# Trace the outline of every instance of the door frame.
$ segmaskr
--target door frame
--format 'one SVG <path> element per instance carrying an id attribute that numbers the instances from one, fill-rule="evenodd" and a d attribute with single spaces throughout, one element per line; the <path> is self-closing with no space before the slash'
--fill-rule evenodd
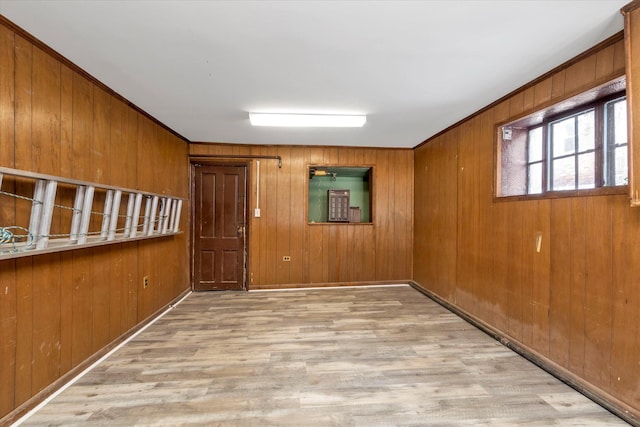
<path id="1" fill-rule="evenodd" d="M 250 255 L 249 253 L 251 229 L 250 206 L 251 201 L 249 197 L 250 192 L 251 162 L 239 160 L 210 160 L 199 158 L 190 158 L 190 193 L 189 198 L 191 207 L 190 212 L 190 237 L 189 248 L 190 260 L 189 264 L 190 268 L 190 285 L 192 292 L 195 288 L 195 267 L 194 262 L 195 258 L 194 254 L 195 246 L 195 211 L 196 207 L 195 198 L 195 179 L 196 167 L 200 166 L 237 167 L 244 167 L 245 171 L 245 184 L 244 188 L 245 202 L 245 221 L 244 246 L 243 291 L 249 291 L 249 284 L 248 275 L 250 263 Z"/>

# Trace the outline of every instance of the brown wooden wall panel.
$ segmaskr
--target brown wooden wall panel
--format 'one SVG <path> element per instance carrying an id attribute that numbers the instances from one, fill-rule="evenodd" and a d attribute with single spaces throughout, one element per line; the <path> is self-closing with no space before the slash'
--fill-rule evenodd
<path id="1" fill-rule="evenodd" d="M 372 149 L 337 147 L 307 147 L 285 146 L 262 147 L 230 144 L 207 144 L 199 143 L 190 145 L 191 157 L 212 155 L 219 156 L 255 155 L 282 156 L 283 168 L 279 168 L 276 160 L 260 159 L 260 218 L 254 218 L 256 183 L 256 160 L 251 160 L 249 192 L 249 287 L 253 289 L 311 285 L 316 284 L 404 280 L 410 279 L 412 266 L 413 194 L 413 151 L 405 149 Z M 369 166 L 374 167 L 373 188 L 373 224 L 309 224 L 307 219 L 308 165 Z M 291 256 L 291 262 L 282 261 L 283 256 Z"/>
<path id="2" fill-rule="evenodd" d="M 276 283 L 291 283 L 290 272 L 290 268 L 292 262 L 283 262 L 283 256 L 292 256 L 293 263 L 297 264 L 301 263 L 300 254 L 291 254 L 291 233 L 292 225 L 291 218 L 292 214 L 291 203 L 291 183 L 292 179 L 291 174 L 291 161 L 283 162 L 282 167 L 276 171 L 276 209 L 275 214 L 276 218 L 275 227 L 275 257 L 274 262 L 276 266 L 276 275 L 275 279 Z M 291 149 L 288 147 L 281 147 L 279 151 L 284 159 L 291 158 Z M 304 211 L 304 205 L 301 204 L 300 206 Z"/>
<path id="3" fill-rule="evenodd" d="M 32 378 L 33 368 L 32 364 L 33 356 L 33 285 L 33 262 L 30 258 L 16 259 L 16 275 L 17 297 L 15 312 L 10 314 L 15 315 L 16 321 L 17 337 L 15 354 L 11 356 L 15 358 L 14 405 L 18 405 L 24 402 L 32 396 Z"/>
<path id="4" fill-rule="evenodd" d="M 492 280 L 493 273 L 491 251 L 486 249 L 493 247 L 494 234 L 491 227 L 473 229 L 476 235 L 477 267 L 475 271 L 475 279 L 473 292 L 476 296 L 476 310 L 484 316 L 492 319 L 494 315 L 492 308 L 493 303 Z M 493 180 L 492 176 L 480 173 L 476 175 L 476 184 L 473 188 L 473 195 L 476 205 L 474 214 L 479 222 L 489 224 L 493 214 L 491 205 L 485 202 L 492 197 Z M 493 113 L 489 111 L 481 115 L 474 128 L 475 141 L 487 141 L 493 138 Z M 476 168 L 482 168 L 487 164 L 493 164 L 493 156 L 490 150 L 475 150 Z M 457 217 L 449 220 L 453 223 L 457 223 Z"/>
<path id="5" fill-rule="evenodd" d="M 72 314 L 71 333 L 71 365 L 76 366 L 86 359 L 92 354 L 91 349 L 92 293 L 93 281 L 91 275 L 92 252 L 89 250 L 84 251 L 74 251 L 72 261 L 72 281 L 73 285 L 72 294 L 72 303 L 71 310 Z"/>
<path id="6" fill-rule="evenodd" d="M 32 118 L 31 128 L 32 136 L 32 168 L 42 173 L 51 174 L 59 174 L 60 164 L 60 83 L 60 63 L 39 49 L 33 48 L 31 84 Z"/>
<path id="7" fill-rule="evenodd" d="M 415 189 L 415 200 L 423 202 L 414 208 L 414 242 L 413 246 L 414 266 L 414 278 L 418 277 L 434 289 L 436 293 L 450 300 L 453 298 L 456 284 L 457 192 L 457 134 L 455 130 L 416 151 L 414 167 L 416 172 Z"/>
<path id="8" fill-rule="evenodd" d="M 568 365 L 570 317 L 569 319 L 571 272 L 568 266 L 561 263 L 553 262 L 550 267 L 549 276 L 550 285 L 549 302 L 549 337 L 550 357 L 554 360 L 558 361 L 564 366 Z M 551 260 L 564 259 L 568 264 L 571 260 L 571 217 L 570 213 L 571 199 L 553 200 L 551 207 L 553 214 L 550 220 L 550 234 L 549 247 Z"/>
<path id="9" fill-rule="evenodd" d="M 550 277 L 551 249 L 550 251 L 551 231 L 550 215 L 551 205 L 550 200 L 540 200 L 535 203 L 536 208 L 531 210 L 527 217 L 533 217 L 535 224 L 535 233 L 534 242 L 536 251 L 533 256 L 531 301 L 532 309 L 532 326 L 531 347 L 544 356 L 549 356 L 550 347 L 549 334 L 550 327 L 549 322 L 551 282 Z M 537 240 L 540 236 L 540 252 L 537 251 Z"/>
<path id="10" fill-rule="evenodd" d="M 254 277 L 254 284 L 260 286 L 261 283 L 278 283 L 278 268 L 282 261 L 278 260 L 277 243 L 277 236 L 278 232 L 277 223 L 277 219 L 274 218 L 269 221 L 260 221 L 264 231 L 264 252 L 260 252 L 261 256 L 257 256 L 261 263 L 261 268 L 263 276 Z M 260 180 L 261 191 L 266 197 L 261 218 L 265 218 L 266 212 L 277 212 L 278 200 L 278 177 L 279 169 L 274 161 L 266 161 L 263 165 Z M 274 155 L 271 147 L 263 150 L 264 155 Z M 268 187 L 264 184 L 268 182 L 272 184 Z M 257 258 L 249 255 L 250 258 Z"/>
<path id="11" fill-rule="evenodd" d="M 396 174 L 394 170 L 395 186 L 394 196 L 395 204 L 393 207 L 394 211 L 394 234 L 391 236 L 393 244 L 393 254 L 399 254 L 392 265 L 394 269 L 391 275 L 393 277 L 402 277 L 407 271 L 411 271 L 412 265 L 412 257 L 407 254 L 406 248 L 412 248 L 413 222 L 413 174 Z M 413 171 L 413 156 L 409 156 L 405 155 L 401 152 L 395 152 L 395 160 L 392 164 L 395 166 L 395 170 Z M 353 237 L 362 245 L 362 240 L 361 235 L 357 234 Z M 361 276 L 361 271 L 355 271 L 354 281 Z M 362 253 L 363 247 L 360 247 L 358 253 Z M 360 260 L 355 267 L 361 266 Z M 362 231 L 361 228 L 353 231 Z M 411 191 L 405 191 L 405 189 L 411 189 Z M 356 162 L 353 164 L 360 164 Z"/>
<path id="12" fill-rule="evenodd" d="M 373 200 L 373 209 L 375 213 L 376 235 L 376 248 L 388 248 L 392 243 L 391 237 L 389 231 L 392 227 L 394 210 L 394 201 L 389 199 L 394 194 L 393 183 L 393 167 L 390 163 L 390 157 L 391 153 L 387 150 L 382 150 L 377 153 L 377 167 L 374 171 L 374 178 L 375 192 Z M 390 269 L 390 264 L 393 260 L 389 251 L 383 251 L 375 250 L 375 269 L 376 277 L 387 277 Z"/>
<path id="13" fill-rule="evenodd" d="M 612 255 L 613 283 L 612 302 L 613 306 L 611 358 L 611 386 L 612 394 L 616 396 L 625 395 L 634 408 L 640 407 L 640 390 L 637 373 L 638 367 L 638 346 L 640 342 L 640 312 L 637 308 L 640 304 L 640 292 L 638 292 L 637 278 L 640 277 L 640 244 L 640 218 L 635 209 L 628 209 L 627 197 L 618 197 L 614 202 L 612 217 Z"/>
<path id="14" fill-rule="evenodd" d="M 569 307 L 568 314 L 569 318 L 568 327 L 571 331 L 584 331 L 580 334 L 573 333 L 569 336 L 568 349 L 568 363 L 571 370 L 580 374 L 584 374 L 585 356 L 585 333 L 586 273 L 586 235 L 585 230 L 587 218 L 587 198 L 575 198 L 570 200 L 570 212 L 569 217 L 570 223 L 569 232 L 570 252 L 571 262 L 566 267 L 569 273 Z"/>
<path id="15" fill-rule="evenodd" d="M 528 284 L 523 273 L 524 267 L 523 259 L 525 258 L 524 245 L 525 236 L 523 227 L 524 225 L 524 204 L 513 203 L 513 204 L 505 205 L 508 217 L 507 226 L 510 231 L 510 235 L 507 239 L 507 253 L 511 255 L 506 258 L 508 262 L 507 269 L 507 277 L 505 285 L 506 290 L 505 295 L 507 324 L 506 328 L 509 334 L 518 340 L 522 340 L 524 323 L 525 308 L 529 303 L 523 299 L 523 288 Z"/>
<path id="16" fill-rule="evenodd" d="M 591 197 L 586 199 L 584 233 L 585 231 L 584 246 L 584 315 L 584 375 L 587 380 L 606 390 L 610 390 L 611 382 L 611 356 L 613 291 L 612 282 L 613 267 L 612 250 L 612 205 L 615 199 Z"/>
<path id="17" fill-rule="evenodd" d="M 61 308 L 60 319 L 60 340 L 59 344 L 60 350 L 59 375 L 63 375 L 68 372 L 73 368 L 72 359 L 72 336 L 73 314 L 71 307 L 73 307 L 73 252 L 60 253 L 60 304 Z"/>
<path id="18" fill-rule="evenodd" d="M 593 54 L 567 68 L 565 78 L 565 86 L 564 88 L 565 92 L 573 92 L 585 88 L 595 80 L 597 61 L 597 54 Z"/>
<path id="19" fill-rule="evenodd" d="M 360 227 L 362 235 L 362 245 L 359 247 L 361 251 L 360 256 L 363 260 L 362 270 L 363 274 L 359 279 L 365 281 L 372 281 L 377 280 L 375 265 L 379 244 L 376 240 L 378 227 L 374 226 L 365 225 Z M 376 150 L 358 150 L 362 157 L 362 164 L 368 166 L 372 166 L 376 165 L 377 159 L 377 154 Z M 378 213 L 375 201 L 378 196 L 374 193 L 372 196 L 372 219 L 375 223 Z M 376 177 L 374 173 L 372 185 L 376 187 Z M 405 253 L 403 256 L 409 257 L 411 253 Z M 410 240 L 413 237 L 409 236 Z M 326 227 L 324 227 L 326 232 Z"/>
<path id="20" fill-rule="evenodd" d="M 605 47 L 596 53 L 596 57 L 595 78 L 602 78 L 600 77 L 611 75 L 615 67 L 614 63 L 616 52 L 616 45 L 613 45 Z M 624 55 L 624 52 L 621 53 Z"/>
<path id="21" fill-rule="evenodd" d="M 13 409 L 15 401 L 16 361 L 15 357 L 17 345 L 17 318 L 16 314 L 17 302 L 17 291 L 16 260 L 5 263 L 0 271 L 0 285 L 4 290 L 4 294 L 0 299 L 0 377 L 4 379 L 0 384 L 0 409 L 1 413 L 6 413 Z"/>
<path id="22" fill-rule="evenodd" d="M 553 81 L 550 77 L 538 83 L 533 87 L 534 91 L 534 104 L 529 108 L 535 108 L 536 105 L 543 105 L 548 102 L 551 98 L 552 94 L 552 89 Z"/>
<path id="23" fill-rule="evenodd" d="M 506 252 L 511 256 L 505 257 L 506 265 L 506 275 L 503 298 L 506 304 L 506 316 L 505 323 L 508 334 L 521 341 L 525 324 L 525 313 L 527 302 L 523 299 L 524 287 L 529 285 L 524 269 L 525 265 L 523 261 L 526 257 L 525 244 L 527 237 L 524 232 L 524 203 L 510 203 L 503 206 L 506 217 L 504 227 L 500 227 L 501 244 L 506 245 Z M 524 111 L 525 91 L 514 94 L 509 100 L 509 116 L 518 116 Z M 504 233 L 505 229 L 509 236 Z"/>
<path id="24" fill-rule="evenodd" d="M 297 261 L 290 264 L 289 279 L 290 283 L 304 283 L 308 281 L 308 277 L 305 277 L 309 260 L 308 253 L 305 249 L 308 244 L 307 235 L 303 227 L 290 227 L 290 246 L 289 251 L 292 259 Z M 295 178 L 307 174 L 307 151 L 303 149 L 301 155 L 293 157 L 289 154 L 291 159 L 290 166 L 290 176 L 289 181 L 291 190 L 290 197 L 290 206 L 305 206 L 306 202 L 306 188 L 307 181 Z M 290 210 L 290 224 L 303 224 L 306 220 L 306 208 Z"/>
<path id="25" fill-rule="evenodd" d="M 60 348 L 61 330 L 60 325 L 62 308 L 61 304 L 60 259 L 60 254 L 49 254 L 43 256 L 43 262 L 34 263 L 32 271 L 33 283 L 32 287 L 33 291 L 32 301 L 33 307 L 33 326 L 32 346 L 33 350 L 32 363 L 32 390 L 40 390 L 56 380 L 60 374 Z M 38 278 L 47 278 L 42 281 Z"/>
<path id="26" fill-rule="evenodd" d="M 476 161 L 474 135 L 473 129 L 475 124 L 475 119 L 462 124 L 459 134 L 458 145 L 458 157 L 465 160 L 458 163 L 457 190 L 457 216 L 470 218 L 475 217 L 477 205 L 473 190 L 477 174 L 476 169 L 478 165 Z M 475 283 L 475 277 L 474 273 L 477 268 L 478 259 L 477 254 L 477 231 L 471 222 L 458 224 L 457 235 L 457 257 L 464 258 L 467 262 L 463 265 L 457 270 L 457 285 L 455 289 L 455 299 L 456 303 L 468 310 L 473 310 L 473 290 Z"/>
<path id="27" fill-rule="evenodd" d="M 0 261 L 0 378 L 0 419 L 43 389 L 86 360 L 188 289 L 188 239 L 186 234 L 141 243 L 133 242 L 104 247 Z M 89 80 L 84 73 L 21 33 L 17 34 L 7 26 L 0 25 L 0 165 L 13 168 L 167 194 L 188 198 L 188 150 L 187 143 L 137 111 L 96 82 Z M 0 226 L 28 224 L 30 204 L 1 195 Z M 34 185 L 24 182 L 14 183 L 5 178 L 2 189 L 30 196 Z M 70 213 L 56 211 L 52 223 L 52 232 L 69 229 Z M 59 187 L 56 201 L 69 206 L 72 202 L 74 193 Z M 189 230 L 188 201 L 183 209 L 181 229 Z M 151 286 L 145 290 L 140 289 L 144 274 L 152 277 Z"/>
<path id="28" fill-rule="evenodd" d="M 521 222 L 522 232 L 521 254 L 522 264 L 519 301 L 520 300 L 521 319 L 519 340 L 527 345 L 531 345 L 532 340 L 533 316 L 533 282 L 534 260 L 536 253 L 536 230 L 535 217 L 532 215 L 526 215 L 527 212 L 535 211 L 537 207 L 535 201 L 525 203 L 521 207 L 522 224 Z"/>
<path id="29" fill-rule="evenodd" d="M 91 304 L 92 308 L 91 335 L 91 352 L 93 353 L 104 347 L 109 341 L 109 293 L 112 285 L 109 266 L 110 260 L 110 247 L 100 247 L 92 249 L 91 274 L 93 288 Z"/>
<path id="30" fill-rule="evenodd" d="M 120 336 L 124 331 L 123 325 L 125 304 L 123 299 L 126 283 L 124 279 L 126 272 L 123 267 L 123 244 L 117 244 L 109 248 L 108 258 L 110 261 L 110 280 L 112 284 L 108 298 L 109 308 L 109 316 L 108 341 L 111 342 Z"/>
<path id="31" fill-rule="evenodd" d="M 92 177 L 90 160 L 92 141 L 93 121 L 92 117 L 93 105 L 93 84 L 83 78 L 76 72 L 72 72 L 72 116 L 71 120 L 72 134 L 72 156 L 73 162 L 72 175 L 78 179 L 90 181 Z"/>
<path id="32" fill-rule="evenodd" d="M 552 75 L 551 94 L 551 98 L 554 99 L 560 98 L 564 96 L 565 90 L 566 74 L 566 70 L 562 70 Z"/>
<path id="33" fill-rule="evenodd" d="M 640 234 L 640 214 L 629 207 L 625 195 L 611 195 L 533 200 L 493 200 L 495 128 L 500 124 L 622 75 L 624 71 L 623 41 L 618 38 L 504 99 L 423 144 L 415 149 L 414 256 L 413 278 L 418 283 L 497 329 L 505 335 L 577 376 L 592 388 L 617 399 L 640 415 L 640 371 L 637 365 L 637 354 L 640 347 L 637 307 L 640 284 L 637 280 L 640 253 L 634 244 Z M 541 239 L 540 252 L 535 246 L 539 235 Z"/>
<path id="34" fill-rule="evenodd" d="M 12 260 L 0 265 L 0 288 L 5 290 L 0 300 L 0 378 L 4 378 L 0 383 L 0 414 L 8 413 L 14 407 L 15 399 L 16 361 L 15 357 L 17 344 L 17 320 L 16 316 L 17 296 L 16 261 Z M 14 111 L 15 88 L 14 83 L 15 62 L 14 57 L 14 33 L 0 25 L 0 93 L 5 95 L 0 96 L 0 165 L 6 167 L 14 167 L 14 159 L 15 147 L 13 143 L 15 118 Z M 15 202 L 4 197 L 0 206 L 0 216 L 7 218 L 7 221 L 14 222 L 15 214 Z M 14 187 L 7 187 L 7 191 L 13 191 Z"/>

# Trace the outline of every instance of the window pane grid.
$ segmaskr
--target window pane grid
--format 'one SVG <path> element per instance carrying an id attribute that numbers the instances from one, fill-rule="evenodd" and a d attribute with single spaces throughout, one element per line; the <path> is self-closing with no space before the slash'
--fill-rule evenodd
<path id="1" fill-rule="evenodd" d="M 524 165 L 526 172 L 526 194 L 539 194 L 549 191 L 560 191 L 590 189 L 603 186 L 627 185 L 627 156 L 628 148 L 626 130 L 626 97 L 621 97 L 592 104 L 579 111 L 551 120 L 545 120 L 540 124 L 527 129 Z"/>
<path id="2" fill-rule="evenodd" d="M 628 144 L 627 135 L 626 98 L 618 98 L 605 103 L 605 124 L 606 142 L 607 146 L 604 159 L 606 170 L 605 177 L 607 185 L 624 185 L 628 184 Z"/>
<path id="3" fill-rule="evenodd" d="M 598 150 L 584 150 L 586 151 L 578 152 L 575 154 L 571 154 L 562 156 L 554 157 L 553 160 L 567 158 L 572 157 L 574 158 L 580 155 L 585 154 L 594 153 Z"/>
<path id="4" fill-rule="evenodd" d="M 542 179 L 543 175 L 543 168 L 544 164 L 543 161 L 536 161 L 528 164 L 527 171 L 527 194 L 541 194 L 543 191 L 543 183 Z"/>
<path id="5" fill-rule="evenodd" d="M 526 194 L 541 194 L 543 190 L 544 163 L 545 165 L 544 155 L 545 151 L 544 147 L 543 126 L 539 126 L 529 130 L 527 134 L 527 143 L 526 152 L 527 156 L 526 163 L 527 170 L 526 177 Z"/>
<path id="6" fill-rule="evenodd" d="M 595 156 L 587 154 L 595 152 L 595 109 L 591 108 L 586 110 L 550 123 L 552 153 L 552 161 L 550 171 L 550 178 L 551 190 L 557 191 L 595 187 Z"/>

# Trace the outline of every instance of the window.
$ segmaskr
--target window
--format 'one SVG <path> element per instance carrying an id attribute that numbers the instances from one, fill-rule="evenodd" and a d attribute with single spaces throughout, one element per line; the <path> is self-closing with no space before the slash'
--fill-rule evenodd
<path id="1" fill-rule="evenodd" d="M 627 124 L 627 107 L 626 98 L 611 101 L 605 104 L 606 119 L 605 124 L 606 128 L 607 148 L 605 159 L 607 162 L 607 182 L 615 186 L 628 184 L 628 147 Z"/>
<path id="2" fill-rule="evenodd" d="M 560 192 L 590 190 L 606 187 L 624 186 L 628 184 L 628 149 L 625 93 L 617 91 L 578 106 L 576 99 L 570 99 L 561 104 L 499 127 L 498 136 L 498 196 L 531 195 L 542 195 Z M 584 93 L 579 99 L 585 99 Z"/>
<path id="3" fill-rule="evenodd" d="M 318 166 L 309 166 L 308 204 L 308 219 L 310 223 L 372 223 L 371 196 L 372 167 Z"/>

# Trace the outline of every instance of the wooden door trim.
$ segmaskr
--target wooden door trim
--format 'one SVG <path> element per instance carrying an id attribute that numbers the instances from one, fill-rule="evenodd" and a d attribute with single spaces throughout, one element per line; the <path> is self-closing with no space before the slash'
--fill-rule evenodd
<path id="1" fill-rule="evenodd" d="M 215 159 L 208 160 L 200 158 L 190 158 L 190 192 L 189 196 L 190 206 L 190 224 L 189 228 L 190 238 L 189 246 L 190 260 L 189 264 L 190 270 L 190 278 L 191 290 L 194 291 L 195 268 L 194 264 L 195 236 L 195 210 L 196 206 L 195 199 L 195 174 L 197 166 L 244 167 L 246 171 L 245 188 L 245 255 L 245 265 L 243 275 L 243 289 L 248 292 L 250 283 L 248 273 L 250 271 L 250 251 L 251 225 L 250 206 L 251 202 L 250 198 L 251 178 L 251 161 L 234 161 Z"/>

